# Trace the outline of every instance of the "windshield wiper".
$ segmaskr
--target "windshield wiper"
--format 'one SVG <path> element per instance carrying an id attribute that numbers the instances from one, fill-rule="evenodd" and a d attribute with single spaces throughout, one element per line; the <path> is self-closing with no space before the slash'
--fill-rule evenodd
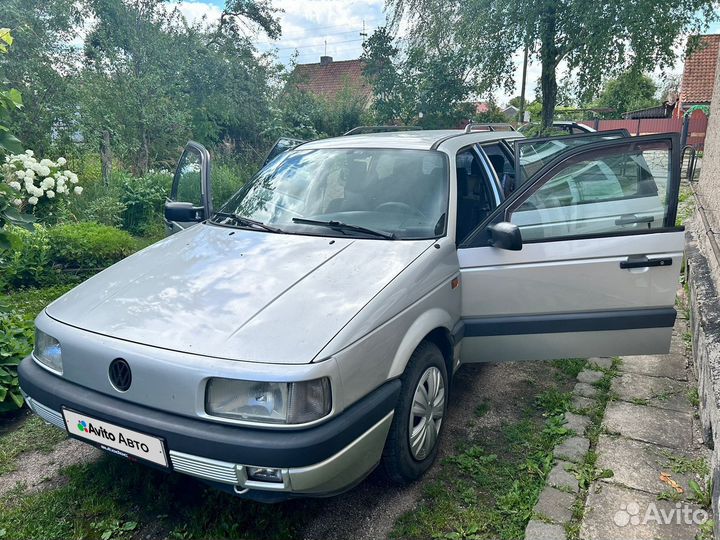
<path id="1" fill-rule="evenodd" d="M 216 212 L 212 217 L 218 216 L 232 219 L 237 223 L 242 226 L 262 229 L 270 232 L 279 233 L 283 233 L 282 229 L 271 226 L 259 221 L 234 213 L 220 212 Z"/>
<path id="2" fill-rule="evenodd" d="M 394 239 L 396 238 L 395 234 L 368 228 L 362 226 L 354 225 L 332 220 L 326 221 L 315 220 L 302 218 L 292 218 L 293 223 L 323 226 L 342 231 L 352 231 L 362 233 L 387 239 Z"/>

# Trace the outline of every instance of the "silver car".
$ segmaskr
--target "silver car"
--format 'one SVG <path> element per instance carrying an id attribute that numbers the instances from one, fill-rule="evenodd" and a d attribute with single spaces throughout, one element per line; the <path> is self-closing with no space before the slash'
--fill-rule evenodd
<path id="1" fill-rule="evenodd" d="M 530 175 L 523 171 L 522 144 L 533 144 L 517 132 L 468 129 L 365 134 L 307 142 L 274 158 L 217 211 L 212 208 L 210 155 L 202 146 L 190 142 L 180 161 L 165 212 L 170 236 L 92 277 L 47 307 L 38 317 L 35 350 L 19 367 L 20 383 L 30 407 L 42 418 L 81 440 L 136 462 L 191 475 L 241 496 L 269 502 L 294 496 L 326 496 L 341 493 L 364 479 L 381 462 L 392 480 L 409 483 L 425 473 L 436 458 L 454 372 L 463 364 L 668 352 L 675 315 L 674 303 L 684 246 L 683 230 L 675 225 L 680 176 L 678 136 L 674 134 L 635 137 L 589 138 L 572 145 L 569 138 Z M 511 193 L 505 193 L 503 179 L 513 176 L 523 179 Z"/>

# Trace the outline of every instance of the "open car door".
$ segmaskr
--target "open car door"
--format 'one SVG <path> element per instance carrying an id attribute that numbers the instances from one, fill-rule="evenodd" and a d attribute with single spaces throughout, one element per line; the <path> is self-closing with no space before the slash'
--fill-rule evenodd
<path id="1" fill-rule="evenodd" d="M 279 155 L 285 152 L 295 148 L 307 141 L 299 139 L 286 137 L 280 137 L 274 144 L 268 153 L 263 163 L 263 167 Z"/>
<path id="2" fill-rule="evenodd" d="M 180 159 L 173 179 L 170 196 L 165 203 L 164 213 L 167 235 L 174 234 L 210 217 L 212 210 L 212 200 L 210 180 L 210 156 L 205 147 L 191 140 L 186 146 Z"/>
<path id="3" fill-rule="evenodd" d="M 684 229 L 676 226 L 680 168 L 679 138 L 676 133 L 625 138 L 605 139 L 566 148 L 525 181 L 458 248 L 462 288 L 462 357 L 464 362 L 503 361 L 668 353 L 676 313 L 674 307 L 684 248 Z"/>
<path id="4" fill-rule="evenodd" d="M 523 183 L 556 157 L 569 149 L 599 141 L 630 137 L 628 130 L 624 129 L 597 132 L 583 133 L 571 136 L 560 136 L 520 139 L 515 142 L 514 150 L 515 174 L 515 188 Z"/>

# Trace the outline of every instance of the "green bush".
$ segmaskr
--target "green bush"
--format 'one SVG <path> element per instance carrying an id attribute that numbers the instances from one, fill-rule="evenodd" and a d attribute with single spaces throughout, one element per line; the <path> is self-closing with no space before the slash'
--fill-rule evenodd
<path id="1" fill-rule="evenodd" d="M 126 230 L 137 235 L 145 235 L 152 229 L 156 222 L 161 224 L 164 203 L 170 192 L 172 177 L 169 173 L 152 172 L 140 177 L 135 177 L 125 174 L 121 174 L 112 179 L 119 194 L 118 199 L 126 208 L 122 215 L 123 222 L 122 227 Z"/>
<path id="2" fill-rule="evenodd" d="M 34 233 L 15 228 L 12 230 L 20 239 L 20 247 L 12 252 L 0 261 L 0 290 L 10 290 L 26 287 L 40 287 L 76 281 L 118 261 L 132 253 L 138 248 L 137 243 L 129 233 L 112 227 L 90 222 L 80 222 L 48 228 L 37 224 Z"/>
<path id="3" fill-rule="evenodd" d="M 109 266 L 133 253 L 136 249 L 136 244 L 131 235 L 124 231 L 104 225 L 86 222 L 82 223 L 61 225 L 47 230 L 49 245 L 49 258 L 53 265 L 57 265 L 63 269 L 80 270 L 95 270 Z"/>
<path id="4" fill-rule="evenodd" d="M 0 312 L 0 413 L 20 408 L 23 404 L 23 399 L 19 389 L 17 367 L 21 360 L 32 350 L 33 326 L 28 321 L 16 315 Z"/>
<path id="5" fill-rule="evenodd" d="M 4 254 L 4 258 L 0 260 L 0 290 L 4 290 L 25 287 L 45 286 L 59 282 L 59 269 L 53 268 L 50 258 L 50 240 L 48 234 L 48 229 L 40 225 L 35 225 L 33 232 L 14 227 L 13 234 L 19 239 L 18 248 Z"/>

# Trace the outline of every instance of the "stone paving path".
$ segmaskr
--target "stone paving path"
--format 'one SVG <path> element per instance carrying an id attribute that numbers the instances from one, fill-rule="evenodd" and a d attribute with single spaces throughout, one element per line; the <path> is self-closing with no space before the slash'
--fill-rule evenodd
<path id="1" fill-rule="evenodd" d="M 690 481 L 695 479 L 701 487 L 706 482 L 697 472 L 702 466 L 702 459 L 709 460 L 709 452 L 703 447 L 695 408 L 691 401 L 691 389 L 697 387 L 687 366 L 686 346 L 683 338 L 687 327 L 686 321 L 679 319 L 675 329 L 671 353 L 667 355 L 623 357 L 619 376 L 613 380 L 611 390 L 614 400 L 609 402 L 603 420 L 603 430 L 596 447 L 598 470 L 612 470 L 612 477 L 595 480 L 589 488 L 580 533 L 581 540 L 633 539 L 684 540 L 695 538 L 700 531 L 699 523 L 708 518 L 705 510 L 695 503 Z M 682 493 L 672 487 L 671 482 L 676 482 Z M 663 473 L 667 473 L 665 482 L 660 478 Z"/>
<path id="2" fill-rule="evenodd" d="M 574 433 L 554 449 L 555 462 L 526 529 L 525 540 L 597 540 L 630 539 L 689 540 L 699 537 L 712 538 L 711 531 L 703 531 L 700 524 L 711 517 L 699 503 L 690 483 L 705 487 L 710 451 L 703 446 L 696 406 L 697 384 L 688 365 L 689 356 L 686 344 L 687 321 L 679 318 L 674 330 L 670 355 L 628 356 L 615 363 L 611 358 L 590 358 L 586 368 L 578 376 L 572 395 L 573 412 L 565 413 L 565 427 Z M 593 427 L 591 416 L 602 423 Z M 601 394 L 600 386 L 606 389 L 611 384 L 609 392 Z"/>

